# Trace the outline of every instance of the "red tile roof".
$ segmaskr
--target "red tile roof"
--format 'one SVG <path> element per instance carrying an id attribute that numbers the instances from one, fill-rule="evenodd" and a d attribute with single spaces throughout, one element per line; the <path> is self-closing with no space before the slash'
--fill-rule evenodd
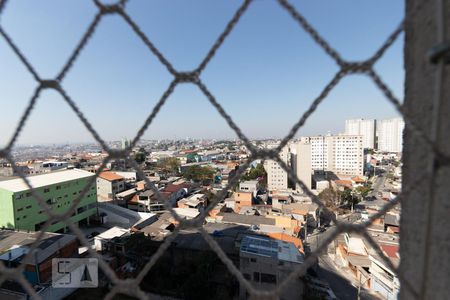
<path id="1" fill-rule="evenodd" d="M 304 254 L 303 244 L 301 240 L 299 238 L 293 237 L 289 235 L 282 233 L 269 233 L 266 235 L 273 239 L 289 242 L 295 245 L 298 250 L 303 254 Z"/>
<path id="2" fill-rule="evenodd" d="M 122 180 L 125 178 L 115 173 L 107 171 L 108 172 L 101 172 L 99 175 L 100 178 L 104 179 L 109 181 Z"/>
<path id="3" fill-rule="evenodd" d="M 398 254 L 399 250 L 399 246 L 395 245 L 391 245 L 381 244 L 380 246 L 383 251 L 388 257 L 393 258 L 399 258 Z"/>
<path id="4" fill-rule="evenodd" d="M 364 179 L 358 176 L 354 176 L 356 177 L 352 177 L 352 180 L 357 183 L 364 183 L 365 181 Z"/>
<path id="5" fill-rule="evenodd" d="M 176 184 L 169 184 L 161 191 L 164 192 L 168 192 L 173 193 L 171 192 L 176 192 L 181 189 L 186 188 L 190 188 L 190 184 L 186 183 L 181 183 L 183 184 L 174 185 Z"/>
<path id="6" fill-rule="evenodd" d="M 347 187 L 352 187 L 352 181 L 350 180 L 337 180 L 334 182 L 338 185 L 339 185 Z"/>

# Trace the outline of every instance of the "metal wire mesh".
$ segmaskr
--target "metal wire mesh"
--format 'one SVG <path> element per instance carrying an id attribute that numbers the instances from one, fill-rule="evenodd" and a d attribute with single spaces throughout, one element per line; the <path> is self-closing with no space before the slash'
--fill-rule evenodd
<path id="1" fill-rule="evenodd" d="M 290 281 L 306 272 L 321 252 L 340 234 L 346 232 L 360 233 L 376 250 L 385 263 L 399 276 L 403 288 L 407 288 L 414 296 L 419 294 L 397 270 L 377 246 L 375 242 L 367 232 L 367 228 L 377 218 L 383 215 L 398 204 L 414 190 L 415 184 L 404 188 L 400 195 L 386 205 L 377 213 L 361 224 L 351 224 L 340 222 L 335 217 L 336 228 L 306 260 L 272 291 L 263 291 L 255 289 L 244 277 L 218 244 L 203 228 L 204 221 L 209 212 L 226 196 L 228 190 L 237 183 L 240 177 L 254 159 L 273 159 L 287 172 L 290 179 L 301 187 L 310 198 L 324 210 L 329 210 L 305 185 L 293 172 L 279 156 L 279 152 L 290 141 L 311 115 L 345 76 L 352 74 L 362 74 L 372 80 L 385 96 L 403 116 L 406 124 L 414 134 L 421 138 L 426 146 L 439 155 L 434 143 L 412 122 L 400 101 L 376 72 L 373 67 L 395 41 L 403 30 L 403 21 L 399 25 L 374 54 L 365 61 L 347 61 L 334 49 L 328 43 L 287 0 L 278 0 L 278 3 L 309 35 L 338 65 L 339 70 L 308 108 L 275 150 L 258 150 L 242 132 L 201 79 L 202 73 L 251 4 L 253 0 L 244 0 L 197 68 L 190 72 L 181 72 L 175 69 L 128 14 L 125 8 L 127 1 L 123 0 L 111 5 L 102 4 L 99 0 L 94 0 L 98 11 L 79 42 L 60 71 L 54 79 L 43 79 L 0 24 L 0 34 L 37 82 L 37 86 L 13 135 L 6 147 L 0 150 L 0 158 L 6 159 L 31 190 L 33 196 L 49 217 L 27 255 L 24 261 L 33 253 L 47 228 L 54 222 L 64 222 L 76 235 L 84 246 L 89 244 L 79 228 L 68 219 L 79 203 L 95 182 L 96 178 L 111 159 L 125 159 L 137 172 L 157 195 L 158 199 L 163 200 L 158 189 L 145 175 L 137 163 L 129 157 L 131 152 L 175 89 L 177 85 L 186 83 L 197 86 L 242 141 L 251 153 L 249 160 L 240 166 L 235 177 L 217 194 L 212 202 L 198 218 L 191 220 L 182 220 L 166 201 L 166 207 L 179 223 L 176 229 L 160 246 L 136 278 L 123 280 L 119 279 L 109 265 L 92 249 L 88 247 L 90 255 L 99 260 L 99 266 L 114 285 L 105 299 L 112 299 L 118 292 L 143 299 L 147 299 L 147 295 L 139 286 L 146 275 L 168 248 L 181 229 L 196 228 L 229 270 L 254 298 L 277 298 Z M 174 78 L 157 103 L 128 147 L 123 150 L 114 150 L 109 147 L 78 108 L 76 104 L 62 86 L 65 77 L 77 60 L 78 56 L 92 38 L 102 18 L 111 14 L 118 15 L 133 31 L 147 47 L 150 52 L 163 64 Z M 60 94 L 94 138 L 108 154 L 97 171 L 66 213 L 58 214 L 53 212 L 40 195 L 36 193 L 22 170 L 17 167 L 11 154 L 11 150 L 44 89 L 52 89 Z M 24 263 L 16 268 L 7 268 L 0 262 L 0 285 L 6 280 L 13 280 L 21 284 L 26 291 L 36 299 L 40 298 L 23 274 Z M 7 0 L 0 0 L 0 18 L 5 9 Z M 418 181 L 427 176 L 425 173 Z"/>

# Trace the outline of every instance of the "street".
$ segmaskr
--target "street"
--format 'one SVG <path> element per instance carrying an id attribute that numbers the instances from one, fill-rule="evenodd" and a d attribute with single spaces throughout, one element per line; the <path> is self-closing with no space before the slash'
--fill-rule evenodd
<path id="1" fill-rule="evenodd" d="M 318 258 L 318 268 L 315 270 L 319 278 L 327 282 L 335 294 L 338 299 L 358 299 L 358 284 L 354 278 L 344 273 L 346 271 L 338 269 L 332 260 L 328 255 L 327 251 L 323 251 Z M 308 237 L 307 249 L 311 252 L 315 251 L 320 244 L 332 233 L 334 227 L 330 227 L 324 232 L 316 232 Z M 369 294 L 362 288 L 360 292 L 360 299 L 377 299 L 373 295 Z"/>

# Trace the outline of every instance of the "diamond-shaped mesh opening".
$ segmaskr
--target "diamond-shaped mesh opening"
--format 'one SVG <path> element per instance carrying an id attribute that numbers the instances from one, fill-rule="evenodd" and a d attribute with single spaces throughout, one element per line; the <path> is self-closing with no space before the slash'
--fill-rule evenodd
<path id="1" fill-rule="evenodd" d="M 148 297 L 140 287 L 140 283 L 155 266 L 176 237 L 180 229 L 198 229 L 207 243 L 228 269 L 251 296 L 265 298 L 276 298 L 288 287 L 289 283 L 305 273 L 308 267 L 312 266 L 319 254 L 341 233 L 350 232 L 361 234 L 368 243 L 373 243 L 372 238 L 367 233 L 367 229 L 376 217 L 380 217 L 401 201 L 413 187 L 406 187 L 400 195 L 367 221 L 360 224 L 347 224 L 335 220 L 336 228 L 306 259 L 303 263 L 272 291 L 261 291 L 252 287 L 214 240 L 202 227 L 207 214 L 226 194 L 227 190 L 234 185 L 253 159 L 271 159 L 277 161 L 288 174 L 290 179 L 301 187 L 308 196 L 324 210 L 328 210 L 324 205 L 293 172 L 279 156 L 279 151 L 289 142 L 327 96 L 344 77 L 350 74 L 361 74 L 367 76 L 403 116 L 407 125 L 424 143 L 436 151 L 436 147 L 424 133 L 415 125 L 404 111 L 400 101 L 372 67 L 395 41 L 403 30 L 403 22 L 372 55 L 364 61 L 347 61 L 333 48 L 295 7 L 285 0 L 278 0 L 279 5 L 311 38 L 338 66 L 339 70 L 318 95 L 311 102 L 310 106 L 292 128 L 276 150 L 258 150 L 242 132 L 221 104 L 221 99 L 216 97 L 202 81 L 202 73 L 251 4 L 251 0 L 243 1 L 223 31 L 211 47 L 209 51 L 197 68 L 187 72 L 175 69 L 171 63 L 126 11 L 126 0 L 104 3 L 103 1 L 95 0 L 94 4 L 98 11 L 72 53 L 68 57 L 67 61 L 54 78 L 43 78 L 5 28 L 0 25 L 0 35 L 34 79 L 37 87 L 8 145 L 0 150 L 0 158 L 7 160 L 31 190 L 32 194 L 42 207 L 49 218 L 39 233 L 33 248 L 42 239 L 43 233 L 54 221 L 64 222 L 78 238 L 85 247 L 88 243 L 78 226 L 67 221 L 67 217 L 90 188 L 109 160 L 120 158 L 125 159 L 142 176 L 143 172 L 135 161 L 129 158 L 130 152 L 150 125 L 177 85 L 181 83 L 191 84 L 201 92 L 224 119 L 228 125 L 243 142 L 252 155 L 247 163 L 240 166 L 236 177 L 220 192 L 216 196 L 204 214 L 194 220 L 182 220 L 168 203 L 166 207 L 179 224 L 176 230 L 159 246 L 139 273 L 136 278 L 119 279 L 113 270 L 93 249 L 89 249 L 90 255 L 99 259 L 99 266 L 109 279 L 113 286 L 106 298 L 111 299 L 118 294 L 124 294 L 143 299 Z M 79 108 L 76 101 L 64 87 L 64 79 L 71 69 L 76 64 L 80 54 L 94 37 L 94 32 L 101 24 L 101 19 L 113 14 L 117 22 L 124 22 L 136 35 L 150 53 L 153 59 L 157 59 L 173 77 L 172 83 L 161 97 L 128 148 L 120 151 L 111 149 L 97 132 Z M 27 178 L 17 166 L 11 155 L 11 151 L 43 89 L 53 89 L 74 112 L 85 127 L 109 155 L 68 211 L 64 214 L 56 214 L 51 211 L 43 198 L 34 191 Z M 12 279 L 20 284 L 33 297 L 40 298 L 22 274 L 24 264 L 15 268 L 7 268 L 0 263 L 0 282 L 6 279 Z M 417 294 L 414 288 L 408 284 L 408 280 L 397 273 L 405 287 L 413 294 Z M 0 4 L 0 18 L 7 10 L 7 1 L 3 0 Z M 149 187 L 160 197 L 159 190 L 143 175 Z M 389 261 L 380 250 L 379 255 L 388 266 Z"/>

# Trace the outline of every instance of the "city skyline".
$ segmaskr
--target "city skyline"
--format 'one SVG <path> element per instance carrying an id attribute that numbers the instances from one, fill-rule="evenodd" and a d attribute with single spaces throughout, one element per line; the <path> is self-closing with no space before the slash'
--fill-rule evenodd
<path id="1" fill-rule="evenodd" d="M 249 138 L 283 138 L 337 70 L 337 66 L 277 4 L 270 1 L 255 1 L 200 77 L 226 111 Z M 109 16 L 104 18 L 62 85 L 104 140 L 114 140 L 126 136 L 132 139 L 170 82 L 171 76 L 122 20 Z M 189 70 L 196 67 L 239 6 L 240 2 L 225 2 L 192 4 L 136 1 L 127 5 L 127 11 L 176 69 Z M 53 77 L 64 63 L 95 14 L 96 8 L 89 2 L 75 2 L 68 5 L 54 2 L 40 4 L 16 2 L 9 3 L 2 17 L 2 25 L 44 79 Z M 322 3 L 301 3 L 301 10 L 309 21 L 332 46 L 346 59 L 363 59 L 369 57 L 373 52 L 396 27 L 403 14 L 403 2 L 359 3 L 355 1 L 347 4 L 328 4 L 329 10 L 317 9 Z M 236 135 L 196 87 L 180 84 L 142 137 L 146 139 L 182 139 L 186 137 L 212 139 L 234 139 Z M 345 119 L 360 118 L 388 119 L 399 115 L 369 79 L 359 75 L 345 78 L 330 94 L 296 135 L 303 136 L 343 132 Z M 43 92 L 16 143 L 21 144 L 83 142 L 94 142 L 93 138 L 59 95 L 48 90 Z M 0 145 L 4 146 L 10 139 L 36 84 L 3 40 L 0 44 L 0 56 L 5 67 L 0 73 L 0 96 L 2 107 L 9 112 L 1 121 Z M 399 99 L 403 97 L 402 36 L 374 67 Z M 153 14 L 151 18 L 144 18 L 144 11 Z M 382 14 L 384 22 L 380 24 L 377 20 Z M 55 48 L 47 46 L 54 42 Z"/>

